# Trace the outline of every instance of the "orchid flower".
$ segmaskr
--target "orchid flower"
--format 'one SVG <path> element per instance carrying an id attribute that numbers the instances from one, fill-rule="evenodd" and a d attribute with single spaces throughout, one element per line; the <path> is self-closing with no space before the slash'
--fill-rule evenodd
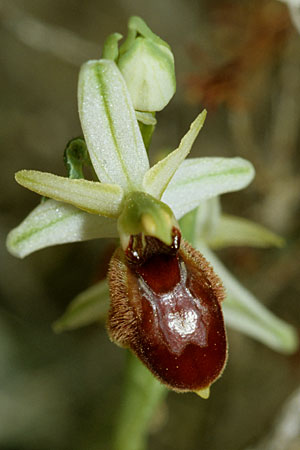
<path id="1" fill-rule="evenodd" d="M 186 159 L 206 117 L 206 110 L 198 115 L 176 149 L 151 168 L 137 118 L 144 123 L 153 123 L 153 115 L 143 112 L 136 112 L 125 80 L 113 57 L 85 62 L 80 71 L 78 89 L 79 114 L 85 141 L 80 140 L 98 181 L 83 180 L 81 172 L 69 170 L 69 178 L 32 170 L 17 171 L 16 181 L 21 185 L 47 198 L 34 209 L 20 225 L 9 233 L 6 245 L 12 254 L 22 258 L 37 250 L 53 245 L 99 238 L 120 237 L 120 245 L 111 259 L 108 277 L 111 303 L 109 308 L 107 327 L 111 340 L 121 346 L 130 348 L 161 382 L 176 391 L 194 391 L 206 399 L 211 384 L 222 374 L 227 356 L 227 345 L 221 305 L 225 296 L 222 283 L 202 254 L 181 238 L 179 221 L 204 203 L 225 193 L 239 190 L 247 186 L 254 178 L 254 169 L 251 163 L 241 158 L 204 157 Z M 56 329 L 80 325 L 96 320 L 107 310 L 102 301 L 107 295 L 107 286 L 100 282 L 89 295 L 75 300 L 67 314 L 67 325 L 65 319 L 57 322 Z"/>

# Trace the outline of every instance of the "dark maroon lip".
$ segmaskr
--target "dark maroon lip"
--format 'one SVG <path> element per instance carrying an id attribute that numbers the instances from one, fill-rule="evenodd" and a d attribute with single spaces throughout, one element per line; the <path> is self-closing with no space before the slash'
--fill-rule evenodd
<path id="1" fill-rule="evenodd" d="M 182 391 L 191 390 L 195 391 L 209 387 L 221 374 L 225 365 L 227 354 L 227 344 L 221 305 L 224 295 L 222 284 L 202 255 L 183 240 L 180 250 L 166 249 L 162 252 L 149 252 L 146 260 L 141 264 L 128 263 L 128 259 L 120 248 L 112 258 L 109 274 L 109 281 L 112 301 L 109 315 L 108 328 L 111 339 L 118 344 L 130 348 L 161 382 L 173 389 Z"/>

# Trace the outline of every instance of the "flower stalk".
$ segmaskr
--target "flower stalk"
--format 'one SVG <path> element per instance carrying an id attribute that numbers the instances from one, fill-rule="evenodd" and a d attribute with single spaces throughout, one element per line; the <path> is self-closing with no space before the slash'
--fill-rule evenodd
<path id="1" fill-rule="evenodd" d="M 159 382 L 131 352 L 127 352 L 125 376 L 121 399 L 112 445 L 113 450 L 144 450 L 146 447 L 146 443 L 153 416 L 158 410 L 167 393 L 167 389 Z"/>

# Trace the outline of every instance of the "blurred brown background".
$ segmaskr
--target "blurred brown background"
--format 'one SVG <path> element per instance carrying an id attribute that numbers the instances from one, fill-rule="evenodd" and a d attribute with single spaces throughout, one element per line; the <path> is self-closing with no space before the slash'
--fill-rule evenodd
<path id="1" fill-rule="evenodd" d="M 192 151 L 192 156 L 243 156 L 253 161 L 258 175 L 248 190 L 224 196 L 222 203 L 224 210 L 259 222 L 284 236 L 287 242 L 285 248 L 264 250 L 237 248 L 223 250 L 220 255 L 236 276 L 270 309 L 299 329 L 300 191 L 299 165 L 300 126 L 300 36 L 292 22 L 286 5 L 278 1 L 164 0 L 9 0 L 0 2 L 1 94 L 1 166 L 0 189 L 1 194 L 0 347 L 0 450 L 107 450 L 120 398 L 125 353 L 109 342 L 103 326 L 94 326 L 57 336 L 52 332 L 51 325 L 75 294 L 90 285 L 100 274 L 104 275 L 113 242 L 95 241 L 46 249 L 20 261 L 9 255 L 4 246 L 6 234 L 38 203 L 38 197 L 17 185 L 12 176 L 21 168 L 42 170 L 64 175 L 62 155 L 67 140 L 81 134 L 76 97 L 78 69 L 83 61 L 101 57 L 101 45 L 108 34 L 114 31 L 125 33 L 129 15 L 141 15 L 154 31 L 171 45 L 175 56 L 178 85 L 176 96 L 165 110 L 158 114 L 158 126 L 152 144 L 150 157 L 155 160 L 155 152 L 174 149 L 196 114 L 205 106 L 208 110 L 207 121 Z M 191 394 L 181 395 L 171 393 L 151 425 L 150 450 L 300 450 L 300 355 L 283 356 L 236 332 L 229 331 L 230 355 L 226 372 L 213 388 L 210 400 L 204 401 Z"/>

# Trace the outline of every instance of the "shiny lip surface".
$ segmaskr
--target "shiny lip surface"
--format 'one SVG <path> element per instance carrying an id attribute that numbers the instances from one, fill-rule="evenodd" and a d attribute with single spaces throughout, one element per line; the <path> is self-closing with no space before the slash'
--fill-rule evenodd
<path id="1" fill-rule="evenodd" d="M 121 346 L 130 348 L 162 383 L 177 391 L 196 391 L 207 388 L 222 374 L 227 356 L 227 342 L 221 306 L 224 295 L 222 284 L 204 257 L 183 240 L 180 249 L 176 254 L 154 254 L 143 264 L 129 264 L 122 249 L 117 250 L 111 261 L 109 275 L 111 298 L 111 305 L 108 322 L 108 331 L 111 339 Z"/>
<path id="2" fill-rule="evenodd" d="M 209 314 L 207 308 L 196 298 L 192 294 L 186 285 L 187 275 L 186 265 L 182 262 L 178 264 L 179 270 L 179 281 L 169 291 L 158 294 L 153 291 L 147 284 L 141 275 L 139 278 L 139 284 L 141 293 L 151 304 L 153 311 L 154 320 L 163 340 L 171 352 L 179 356 L 182 352 L 188 343 L 193 343 L 202 347 L 208 346 L 207 335 L 206 331 L 209 326 Z"/>
<path id="3" fill-rule="evenodd" d="M 137 311 L 140 318 L 138 322 L 138 336 L 137 345 L 133 348 L 136 353 L 152 371 L 157 376 L 165 383 L 179 390 L 198 390 L 209 386 L 222 372 L 226 360 L 227 352 L 226 337 L 221 307 L 210 281 L 206 276 L 205 272 L 195 269 L 185 257 L 184 253 L 180 251 L 176 256 L 163 255 L 155 256 L 137 270 L 139 287 L 139 292 L 142 298 L 141 303 L 141 311 Z"/>

